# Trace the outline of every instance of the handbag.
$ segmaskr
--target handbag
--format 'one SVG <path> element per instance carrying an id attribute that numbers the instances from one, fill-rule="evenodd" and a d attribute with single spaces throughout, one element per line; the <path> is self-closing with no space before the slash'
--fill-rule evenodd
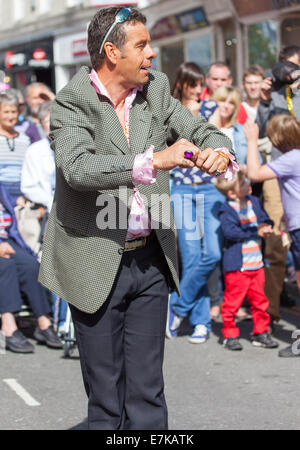
<path id="1" fill-rule="evenodd" d="M 17 205 L 14 209 L 17 221 L 18 230 L 24 241 L 36 254 L 40 254 L 45 226 L 46 220 L 47 222 L 48 213 L 46 209 L 43 205 L 34 203 L 28 200 L 27 200 L 24 206 L 19 206 Z"/>

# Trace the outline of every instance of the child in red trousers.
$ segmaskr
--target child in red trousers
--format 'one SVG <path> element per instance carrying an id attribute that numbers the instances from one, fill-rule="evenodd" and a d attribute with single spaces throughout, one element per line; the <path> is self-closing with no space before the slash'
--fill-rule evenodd
<path id="1" fill-rule="evenodd" d="M 253 345 L 268 348 L 275 348 L 279 346 L 268 334 L 268 326 L 271 318 L 267 312 L 269 302 L 264 293 L 264 286 L 265 282 L 261 246 L 262 238 L 267 237 L 272 231 L 273 222 L 269 218 L 257 198 L 251 195 L 251 186 L 243 173 L 239 172 L 232 181 L 221 179 L 216 182 L 216 186 L 227 198 L 227 202 L 222 205 L 219 211 L 219 216 L 225 240 L 225 248 L 223 258 L 223 263 L 225 286 L 222 310 L 224 345 L 228 350 L 242 350 L 242 346 L 239 340 L 239 330 L 236 325 L 235 320 L 236 314 L 246 296 L 250 305 L 254 328 L 252 338 Z"/>

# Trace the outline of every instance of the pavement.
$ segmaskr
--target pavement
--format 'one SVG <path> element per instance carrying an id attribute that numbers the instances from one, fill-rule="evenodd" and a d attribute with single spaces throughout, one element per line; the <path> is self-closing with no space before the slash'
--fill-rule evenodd
<path id="1" fill-rule="evenodd" d="M 244 348 L 242 352 L 230 352 L 221 346 L 221 321 L 214 322 L 209 340 L 204 344 L 190 344 L 187 339 L 190 330 L 188 322 L 184 322 L 179 336 L 174 340 L 166 340 L 164 367 L 166 400 L 168 405 L 170 430 L 300 430 L 300 397 L 299 393 L 300 357 L 288 358 L 278 358 L 278 349 L 270 350 L 252 346 L 249 339 L 252 327 L 252 320 L 240 322 L 241 342 Z M 81 377 L 80 366 L 77 349 L 69 360 L 64 358 L 62 350 L 53 350 L 41 345 L 36 345 L 36 353 L 24 355 L 12 353 L 8 351 L 0 355 L 0 430 L 53 430 L 86 429 L 87 402 Z M 274 337 L 282 349 L 290 343 L 293 330 L 300 327 L 300 299 L 298 296 L 294 308 L 282 308 L 282 319 L 276 326 Z M 32 324 L 24 319 L 21 324 L 24 332 L 31 336 Z"/>

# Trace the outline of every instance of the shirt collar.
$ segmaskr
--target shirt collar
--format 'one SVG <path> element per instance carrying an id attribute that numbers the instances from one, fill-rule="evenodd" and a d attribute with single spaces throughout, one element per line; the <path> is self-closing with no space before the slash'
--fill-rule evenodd
<path id="1" fill-rule="evenodd" d="M 90 78 L 92 82 L 93 86 L 97 93 L 101 95 L 106 97 L 109 100 L 113 107 L 115 107 L 115 106 L 107 90 L 101 81 L 95 69 L 92 69 L 89 75 Z M 143 89 L 142 85 L 137 88 L 132 89 L 129 93 L 125 100 L 125 102 L 126 108 L 130 108 L 132 104 L 136 97 L 138 90 L 140 93 Z"/>

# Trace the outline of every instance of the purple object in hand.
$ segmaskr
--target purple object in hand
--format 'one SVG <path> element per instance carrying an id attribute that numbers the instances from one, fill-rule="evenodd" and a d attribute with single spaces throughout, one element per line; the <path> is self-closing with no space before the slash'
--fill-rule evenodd
<path id="1" fill-rule="evenodd" d="M 189 159 L 191 159 L 194 155 L 195 154 L 191 151 L 185 151 L 184 154 L 185 157 Z"/>

